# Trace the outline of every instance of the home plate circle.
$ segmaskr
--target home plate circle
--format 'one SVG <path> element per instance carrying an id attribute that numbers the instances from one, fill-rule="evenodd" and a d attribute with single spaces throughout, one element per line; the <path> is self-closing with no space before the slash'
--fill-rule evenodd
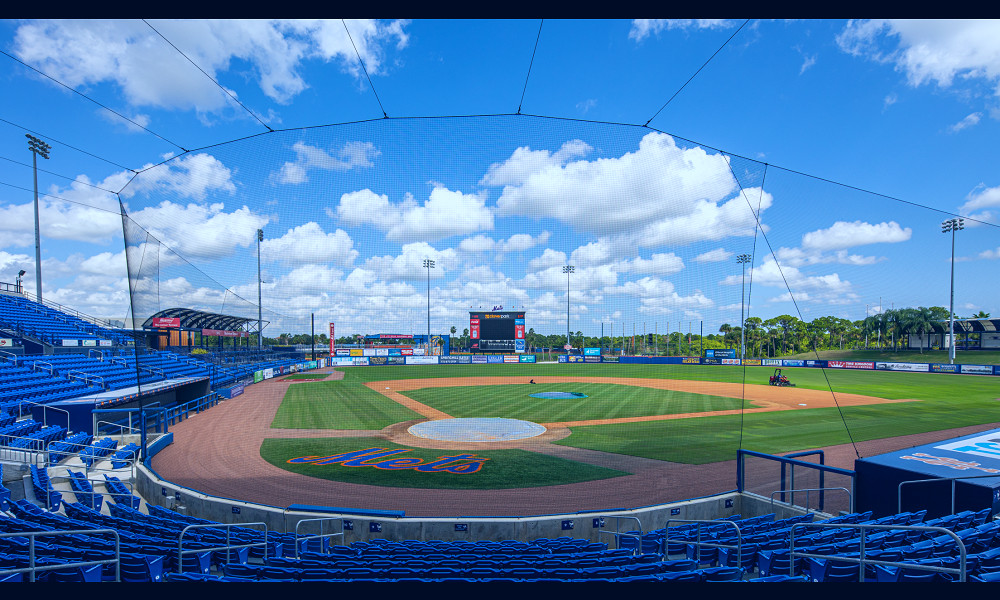
<path id="1" fill-rule="evenodd" d="M 416 437 L 441 441 L 476 442 L 502 442 L 535 437 L 547 431 L 544 426 L 528 421 L 504 418 L 455 418 L 430 421 L 416 424 L 408 428 L 408 433 Z"/>

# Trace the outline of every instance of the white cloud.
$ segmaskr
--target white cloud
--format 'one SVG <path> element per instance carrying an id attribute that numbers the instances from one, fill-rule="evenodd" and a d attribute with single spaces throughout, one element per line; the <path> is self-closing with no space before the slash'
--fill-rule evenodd
<path id="1" fill-rule="evenodd" d="M 529 234 L 515 234 L 506 240 L 498 242 L 489 237 L 480 234 L 473 237 L 462 240 L 458 247 L 461 251 L 471 253 L 493 251 L 498 253 L 511 252 L 522 252 L 547 242 L 551 235 L 547 230 L 534 237 Z"/>
<path id="2" fill-rule="evenodd" d="M 709 153 L 700 148 L 684 149 L 677 146 L 670 135 L 651 132 L 642 139 L 637 150 L 618 157 L 588 160 L 570 160 L 576 153 L 565 152 L 566 144 L 560 151 L 562 159 L 520 148 L 506 162 L 493 165 L 482 183 L 504 186 L 497 203 L 498 215 L 525 215 L 536 219 L 553 218 L 567 223 L 579 230 L 630 238 L 632 243 L 647 246 L 688 243 L 705 239 L 719 239 L 733 235 L 752 235 L 756 224 L 745 198 L 739 192 L 725 156 Z M 760 208 L 765 209 L 771 205 L 772 197 L 764 192 Z M 747 197 L 757 198 L 761 193 L 756 189 L 747 189 Z"/>
<path id="3" fill-rule="evenodd" d="M 558 266 L 567 265 L 567 255 L 563 252 L 554 250 L 550 248 L 545 248 L 541 256 L 529 260 L 528 265 L 529 269 L 535 271 L 539 271 L 547 269 L 551 267 Z"/>
<path id="4" fill-rule="evenodd" d="M 493 214 L 485 205 L 485 199 L 476 194 L 466 194 L 439 186 L 434 188 L 426 202 L 421 206 L 409 195 L 402 203 L 392 204 L 386 195 L 377 195 L 369 189 L 343 194 L 337 208 L 337 214 L 342 221 L 351 225 L 372 225 L 386 232 L 387 240 L 406 242 L 424 240 L 432 241 L 456 235 L 462 235 L 493 228 Z"/>
<path id="5" fill-rule="evenodd" d="M 817 58 L 814 54 L 813 56 L 808 56 L 804 57 L 804 61 L 800 69 L 800 75 L 817 63 Z"/>
<path id="6" fill-rule="evenodd" d="M 734 254 L 725 250 L 726 249 L 720 247 L 716 249 L 703 253 L 695 257 L 695 262 L 721 262 L 730 259 Z"/>
<path id="7" fill-rule="evenodd" d="M 120 88 L 131 105 L 196 110 L 200 112 L 212 112 L 229 105 L 231 99 L 140 20 L 67 20 L 63 21 L 29 21 L 20 25 L 15 35 L 14 51 L 20 59 L 74 88 L 112 82 Z M 251 66 L 252 76 L 266 96 L 284 104 L 308 87 L 300 72 L 306 60 L 337 62 L 342 70 L 363 77 L 355 50 L 356 45 L 369 74 L 381 74 L 386 47 L 395 40 L 397 50 L 407 46 L 406 21 L 382 22 L 370 20 L 347 20 L 354 46 L 340 20 L 222 20 L 150 21 L 153 26 L 218 82 L 234 61 L 246 61 Z"/>
<path id="8" fill-rule="evenodd" d="M 131 198 L 137 194 L 172 193 L 182 198 L 191 198 L 203 201 L 209 193 L 218 192 L 236 193 L 236 187 L 232 180 L 231 170 L 215 157 L 205 153 L 185 155 L 156 166 L 148 164 L 139 169 L 140 173 L 123 188 L 120 193 L 124 198 Z M 107 180 L 121 179 L 126 176 L 122 174 Z M 106 189 L 119 189 L 114 186 Z"/>
<path id="9" fill-rule="evenodd" d="M 267 238 L 261 243 L 261 256 L 263 261 L 297 264 L 308 263 L 334 263 L 340 265 L 350 265 L 357 257 L 359 253 L 353 247 L 353 242 L 348 234 L 339 228 L 334 233 L 325 233 L 317 223 L 309 222 L 291 229 L 282 237 L 273 239 Z"/>
<path id="10" fill-rule="evenodd" d="M 330 171 L 343 171 L 358 167 L 369 167 L 374 166 L 372 160 L 381 154 L 371 142 L 347 142 L 338 150 L 332 152 L 298 141 L 293 146 L 293 150 L 296 154 L 296 160 L 292 162 L 285 162 L 279 172 L 272 174 L 272 178 L 282 184 L 300 184 L 308 181 L 308 169 L 316 169 Z"/>
<path id="11" fill-rule="evenodd" d="M 803 294 L 808 294 L 808 299 L 820 302 L 835 303 L 854 297 L 853 286 L 849 281 L 841 280 L 838 273 L 814 276 L 806 275 L 794 266 L 783 264 L 780 269 L 773 259 L 769 258 L 764 263 L 749 270 L 746 276 L 746 282 L 755 286 L 772 287 L 790 290 L 794 293 L 796 300 L 803 300 L 807 299 Z M 725 285 L 743 285 L 742 274 L 728 276 L 721 282 Z"/>
<path id="12" fill-rule="evenodd" d="M 860 221 L 849 222 L 837 221 L 829 228 L 806 233 L 801 240 L 803 248 L 822 251 L 827 250 L 842 249 L 877 243 L 894 243 L 909 240 L 913 231 L 909 228 L 903 228 L 894 221 L 872 224 Z"/>
<path id="13" fill-rule="evenodd" d="M 1000 87 L 995 86 L 1000 79 L 1000 21 L 983 19 L 959 20 L 928 19 L 924 20 L 879 20 L 849 21 L 844 30 L 836 39 L 841 49 L 853 55 L 865 57 L 878 62 L 893 64 L 897 70 L 905 74 L 909 84 L 915 87 L 932 82 L 943 88 L 948 88 L 958 79 L 969 81 L 979 80 L 993 87 L 992 93 L 1000 96 Z"/>
<path id="14" fill-rule="evenodd" d="M 665 29 L 687 29 L 691 28 L 702 29 L 728 28 L 732 26 L 730 20 L 720 19 L 634 19 L 629 34 L 629 39 L 635 39 L 638 43 L 650 35 L 657 35 Z"/>
<path id="15" fill-rule="evenodd" d="M 545 171 L 554 167 L 558 168 L 566 164 L 573 159 L 585 156 L 593 150 L 589 145 L 579 139 L 566 142 L 554 153 L 547 150 L 532 150 L 528 147 L 518 147 L 507 160 L 501 163 L 492 164 L 479 183 L 480 185 L 489 186 L 518 185 L 533 174 Z"/>
<path id="16" fill-rule="evenodd" d="M 982 112 L 976 112 L 968 115 L 960 121 L 949 128 L 950 132 L 956 133 L 970 127 L 974 126 L 979 123 L 982 117 Z"/>
<path id="17" fill-rule="evenodd" d="M 665 275 L 670 275 L 679 272 L 684 269 L 684 264 L 682 259 L 673 253 L 655 253 L 648 260 L 640 257 L 627 261 L 623 261 L 616 264 L 617 268 L 623 272 L 628 272 L 644 274 Z"/>
<path id="18" fill-rule="evenodd" d="M 967 200 L 959 209 L 959 213 L 965 216 L 985 221 L 991 221 L 995 213 L 990 210 L 982 210 L 998 207 L 1000 207 L 1000 185 L 989 189 L 982 184 L 980 184 L 967 195 Z M 965 226 L 973 226 L 977 223 L 967 221 Z"/>
<path id="19" fill-rule="evenodd" d="M 437 250 L 424 241 L 402 245 L 400 254 L 396 256 L 374 256 L 365 261 L 364 268 L 378 274 L 380 278 L 387 280 L 423 280 L 429 276 L 432 280 L 444 278 L 447 272 L 459 268 L 458 253 L 453 249 Z M 423 266 L 424 259 L 430 259 L 435 261 L 435 268 L 428 269 Z"/>
<path id="20" fill-rule="evenodd" d="M 998 249 L 992 250 L 987 250 L 980 253 L 978 257 L 982 259 L 1000 259 L 1000 247 L 996 248 Z"/>
<path id="21" fill-rule="evenodd" d="M 156 206 L 144 208 L 130 213 L 131 218 L 174 251 L 189 259 L 217 259 L 231 254 L 236 247 L 246 248 L 255 242 L 255 231 L 268 223 L 268 217 L 256 214 L 246 206 L 226 213 L 224 203 L 214 203 L 210 205 L 189 204 L 187 206 L 165 201 Z"/>

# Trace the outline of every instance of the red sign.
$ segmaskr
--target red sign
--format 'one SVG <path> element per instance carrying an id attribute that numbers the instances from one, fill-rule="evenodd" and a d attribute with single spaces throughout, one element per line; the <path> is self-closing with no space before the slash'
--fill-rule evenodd
<path id="1" fill-rule="evenodd" d="M 480 321 L 478 318 L 471 318 L 470 321 L 470 339 L 479 339 L 479 335 Z"/>
<path id="2" fill-rule="evenodd" d="M 200 333 L 204 336 L 235 337 L 247 337 L 248 333 L 244 331 L 216 330 L 218 329 L 202 329 Z"/>
<path id="3" fill-rule="evenodd" d="M 180 318 L 170 318 L 160 317 L 158 318 L 153 318 L 152 323 L 152 327 L 167 328 L 180 328 Z"/>
<path id="4" fill-rule="evenodd" d="M 333 356 L 335 355 L 335 325 L 332 321 L 329 324 L 329 337 L 330 355 Z"/>

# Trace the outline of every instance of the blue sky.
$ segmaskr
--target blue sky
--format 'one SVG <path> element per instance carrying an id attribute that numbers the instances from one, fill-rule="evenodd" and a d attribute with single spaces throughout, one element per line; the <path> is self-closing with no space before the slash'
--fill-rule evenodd
<path id="1" fill-rule="evenodd" d="M 52 144 L 51 158 L 39 163 L 44 297 L 96 316 L 121 319 L 130 313 L 119 198 L 135 221 L 160 241 L 158 298 L 141 294 L 136 316 L 173 305 L 256 316 L 256 228 L 262 228 L 263 304 L 270 334 L 308 331 L 311 313 L 318 323 L 337 322 L 338 333 L 425 332 L 429 281 L 433 333 L 468 327 L 468 310 L 499 305 L 526 309 L 528 327 L 547 334 L 566 330 L 567 263 L 577 268 L 569 279 L 570 329 L 583 332 L 696 330 L 702 320 L 707 334 L 746 315 L 862 318 L 881 307 L 948 305 L 951 237 L 940 232 L 940 221 L 958 214 L 969 218 L 956 240 L 956 313 L 1000 312 L 1000 180 L 997 143 L 1000 117 L 1000 21 L 571 21 L 506 21 L 346 21 L 308 21 L 21 21 L 0 22 L 0 73 L 5 91 L 0 107 L 0 281 L 10 282 L 24 268 L 26 289 L 34 291 L 34 226 L 28 129 Z M 754 256 L 744 278 L 735 256 Z"/>

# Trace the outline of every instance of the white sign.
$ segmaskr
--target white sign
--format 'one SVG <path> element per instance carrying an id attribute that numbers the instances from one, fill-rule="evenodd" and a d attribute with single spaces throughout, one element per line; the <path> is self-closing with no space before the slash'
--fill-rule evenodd
<path id="1" fill-rule="evenodd" d="M 935 448 L 996 459 L 1000 458 L 1000 431 L 992 431 L 979 436 L 949 443 L 937 446 Z"/>
<path id="2" fill-rule="evenodd" d="M 12 339 L 4 338 L 0 338 L 0 347 L 12 347 L 13 345 L 13 341 Z"/>
<path id="3" fill-rule="evenodd" d="M 272 368 L 268 368 L 263 371 L 263 375 L 264 379 L 269 379 L 274 377 L 274 369 Z"/>
<path id="4" fill-rule="evenodd" d="M 75 339 L 63 339 L 62 342 L 62 346 L 78 346 L 79 344 L 79 340 Z"/>
<path id="5" fill-rule="evenodd" d="M 110 340 L 99 340 L 98 343 L 99 346 L 107 346 L 109 347 L 113 345 L 113 342 Z"/>
<path id="6" fill-rule="evenodd" d="M 85 346 L 96 346 L 97 344 L 97 340 L 88 340 L 84 339 L 86 340 L 82 340 L 82 345 Z"/>
<path id="7" fill-rule="evenodd" d="M 438 364 L 438 356 L 406 356 L 405 359 L 405 364 L 409 365 L 422 364 Z"/>
<path id="8" fill-rule="evenodd" d="M 881 362 L 877 362 L 876 365 L 876 369 L 881 370 L 903 371 L 924 372 L 929 372 L 929 364 L 913 363 Z"/>
<path id="9" fill-rule="evenodd" d="M 426 354 L 426 349 L 424 348 L 414 348 L 413 351 L 413 355 L 416 356 L 422 356 Z"/>
<path id="10" fill-rule="evenodd" d="M 721 364 L 728 365 L 740 365 L 740 359 L 734 359 L 724 358 L 722 359 L 721 360 Z"/>
<path id="11" fill-rule="evenodd" d="M 990 375 L 994 372 L 991 366 L 979 365 L 967 365 L 963 364 L 961 367 L 961 373 L 982 374 L 986 375 Z"/>

